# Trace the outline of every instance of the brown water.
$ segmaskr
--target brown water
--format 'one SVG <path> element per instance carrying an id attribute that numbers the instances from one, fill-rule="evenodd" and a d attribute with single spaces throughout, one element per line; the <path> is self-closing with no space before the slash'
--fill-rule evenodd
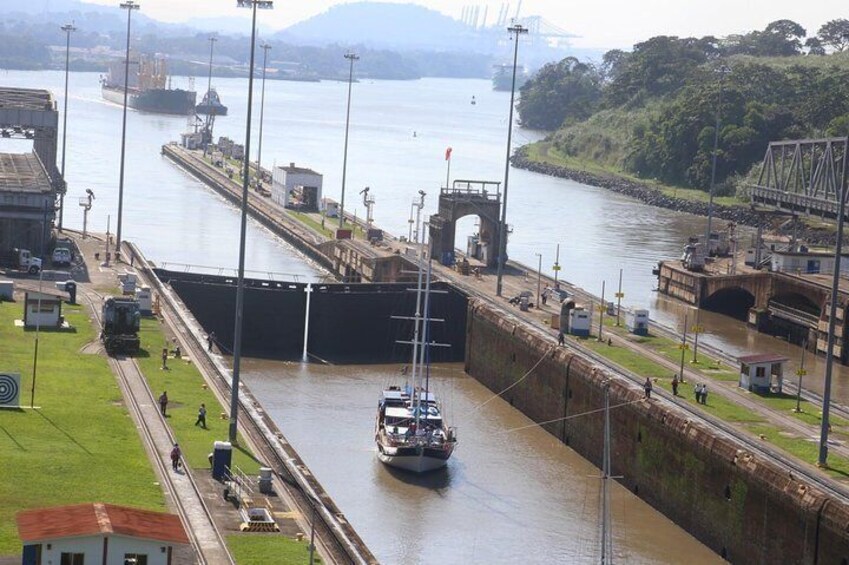
<path id="1" fill-rule="evenodd" d="M 372 435 L 379 391 L 384 385 L 401 383 L 396 366 L 328 366 L 250 360 L 245 363 L 243 378 L 381 562 L 391 564 L 441 563 L 560 563 L 591 562 L 599 559 L 599 470 L 546 432 L 531 425 L 530 420 L 498 398 L 479 408 L 493 393 L 464 373 L 460 364 L 438 366 L 433 374 L 434 390 L 442 400 L 449 424 L 457 426 L 460 442 L 446 469 L 420 478 L 391 470 L 377 460 Z M 719 563 L 722 559 L 618 484 L 612 495 L 612 518 L 616 560 L 623 563 Z"/>

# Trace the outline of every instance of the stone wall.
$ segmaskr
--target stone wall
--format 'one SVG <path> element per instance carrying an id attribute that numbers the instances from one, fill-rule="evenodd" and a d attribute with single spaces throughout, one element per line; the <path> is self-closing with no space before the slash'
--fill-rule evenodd
<path id="1" fill-rule="evenodd" d="M 689 420 L 687 414 L 666 403 L 643 402 L 641 388 L 617 378 L 611 380 L 611 411 L 613 475 L 623 475 L 622 484 L 732 563 L 846 563 L 849 556 L 849 508 L 846 503 L 797 478 L 776 461 L 751 454 L 742 444 L 705 425 Z M 552 338 L 476 300 L 470 301 L 467 323 L 466 371 L 496 393 L 519 381 L 535 365 L 537 367 L 502 397 L 536 422 L 549 421 L 598 410 L 603 404 L 603 384 L 610 376 L 588 360 L 556 345 Z M 542 427 L 596 465 L 600 465 L 603 442 L 602 412 L 547 424 Z"/>

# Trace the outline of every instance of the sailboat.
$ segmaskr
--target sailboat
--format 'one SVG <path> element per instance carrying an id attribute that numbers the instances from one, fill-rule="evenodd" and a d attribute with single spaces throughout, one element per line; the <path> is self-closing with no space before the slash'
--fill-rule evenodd
<path id="1" fill-rule="evenodd" d="M 428 256 L 427 277 L 423 276 L 423 259 L 424 249 L 423 245 L 419 255 L 418 283 L 415 316 L 395 318 L 414 321 L 413 340 L 398 342 L 413 345 L 411 382 L 404 386 L 392 386 L 382 391 L 378 404 L 378 411 L 375 427 L 375 439 L 379 460 L 388 466 L 416 473 L 421 473 L 445 467 L 457 443 L 456 429 L 446 426 L 440 403 L 429 389 L 429 347 L 442 345 L 429 341 L 429 319 L 431 264 Z M 418 208 L 416 231 L 418 235 L 420 213 L 425 198 L 422 193 L 421 204 L 415 204 Z"/>

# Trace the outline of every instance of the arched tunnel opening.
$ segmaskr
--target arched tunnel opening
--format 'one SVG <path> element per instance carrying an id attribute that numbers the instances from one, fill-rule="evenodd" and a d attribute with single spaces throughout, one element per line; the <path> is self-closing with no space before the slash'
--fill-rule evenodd
<path id="1" fill-rule="evenodd" d="M 821 314 L 821 308 L 804 295 L 796 293 L 789 293 L 771 297 L 768 304 L 769 316 L 759 329 L 767 333 L 784 338 L 789 342 L 798 345 L 802 345 L 811 338 L 811 329 L 816 327 Z"/>
<path id="2" fill-rule="evenodd" d="M 749 309 L 753 307 L 755 303 L 755 298 L 751 293 L 740 287 L 729 288 L 723 289 L 713 294 L 703 301 L 701 307 L 710 311 L 726 315 L 742 321 L 747 321 Z"/>

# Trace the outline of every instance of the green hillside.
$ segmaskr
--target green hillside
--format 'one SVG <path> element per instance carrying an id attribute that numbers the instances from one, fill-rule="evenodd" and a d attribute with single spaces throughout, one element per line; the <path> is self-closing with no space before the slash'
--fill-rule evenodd
<path id="1" fill-rule="evenodd" d="M 848 135 L 849 127 L 849 20 L 835 20 L 822 26 L 816 35 L 807 37 L 804 29 L 787 19 L 769 24 L 765 30 L 721 38 L 684 38 L 660 36 L 635 45 L 631 52 L 609 51 L 600 66 L 570 58 L 545 66 L 522 88 L 518 111 L 523 125 L 554 132 L 544 141 L 522 153 L 534 161 L 544 154 L 546 163 L 595 172 L 613 172 L 666 185 L 705 191 L 709 190 L 718 109 L 720 115 L 716 172 L 717 195 L 733 195 L 760 161 L 770 140 Z"/>

